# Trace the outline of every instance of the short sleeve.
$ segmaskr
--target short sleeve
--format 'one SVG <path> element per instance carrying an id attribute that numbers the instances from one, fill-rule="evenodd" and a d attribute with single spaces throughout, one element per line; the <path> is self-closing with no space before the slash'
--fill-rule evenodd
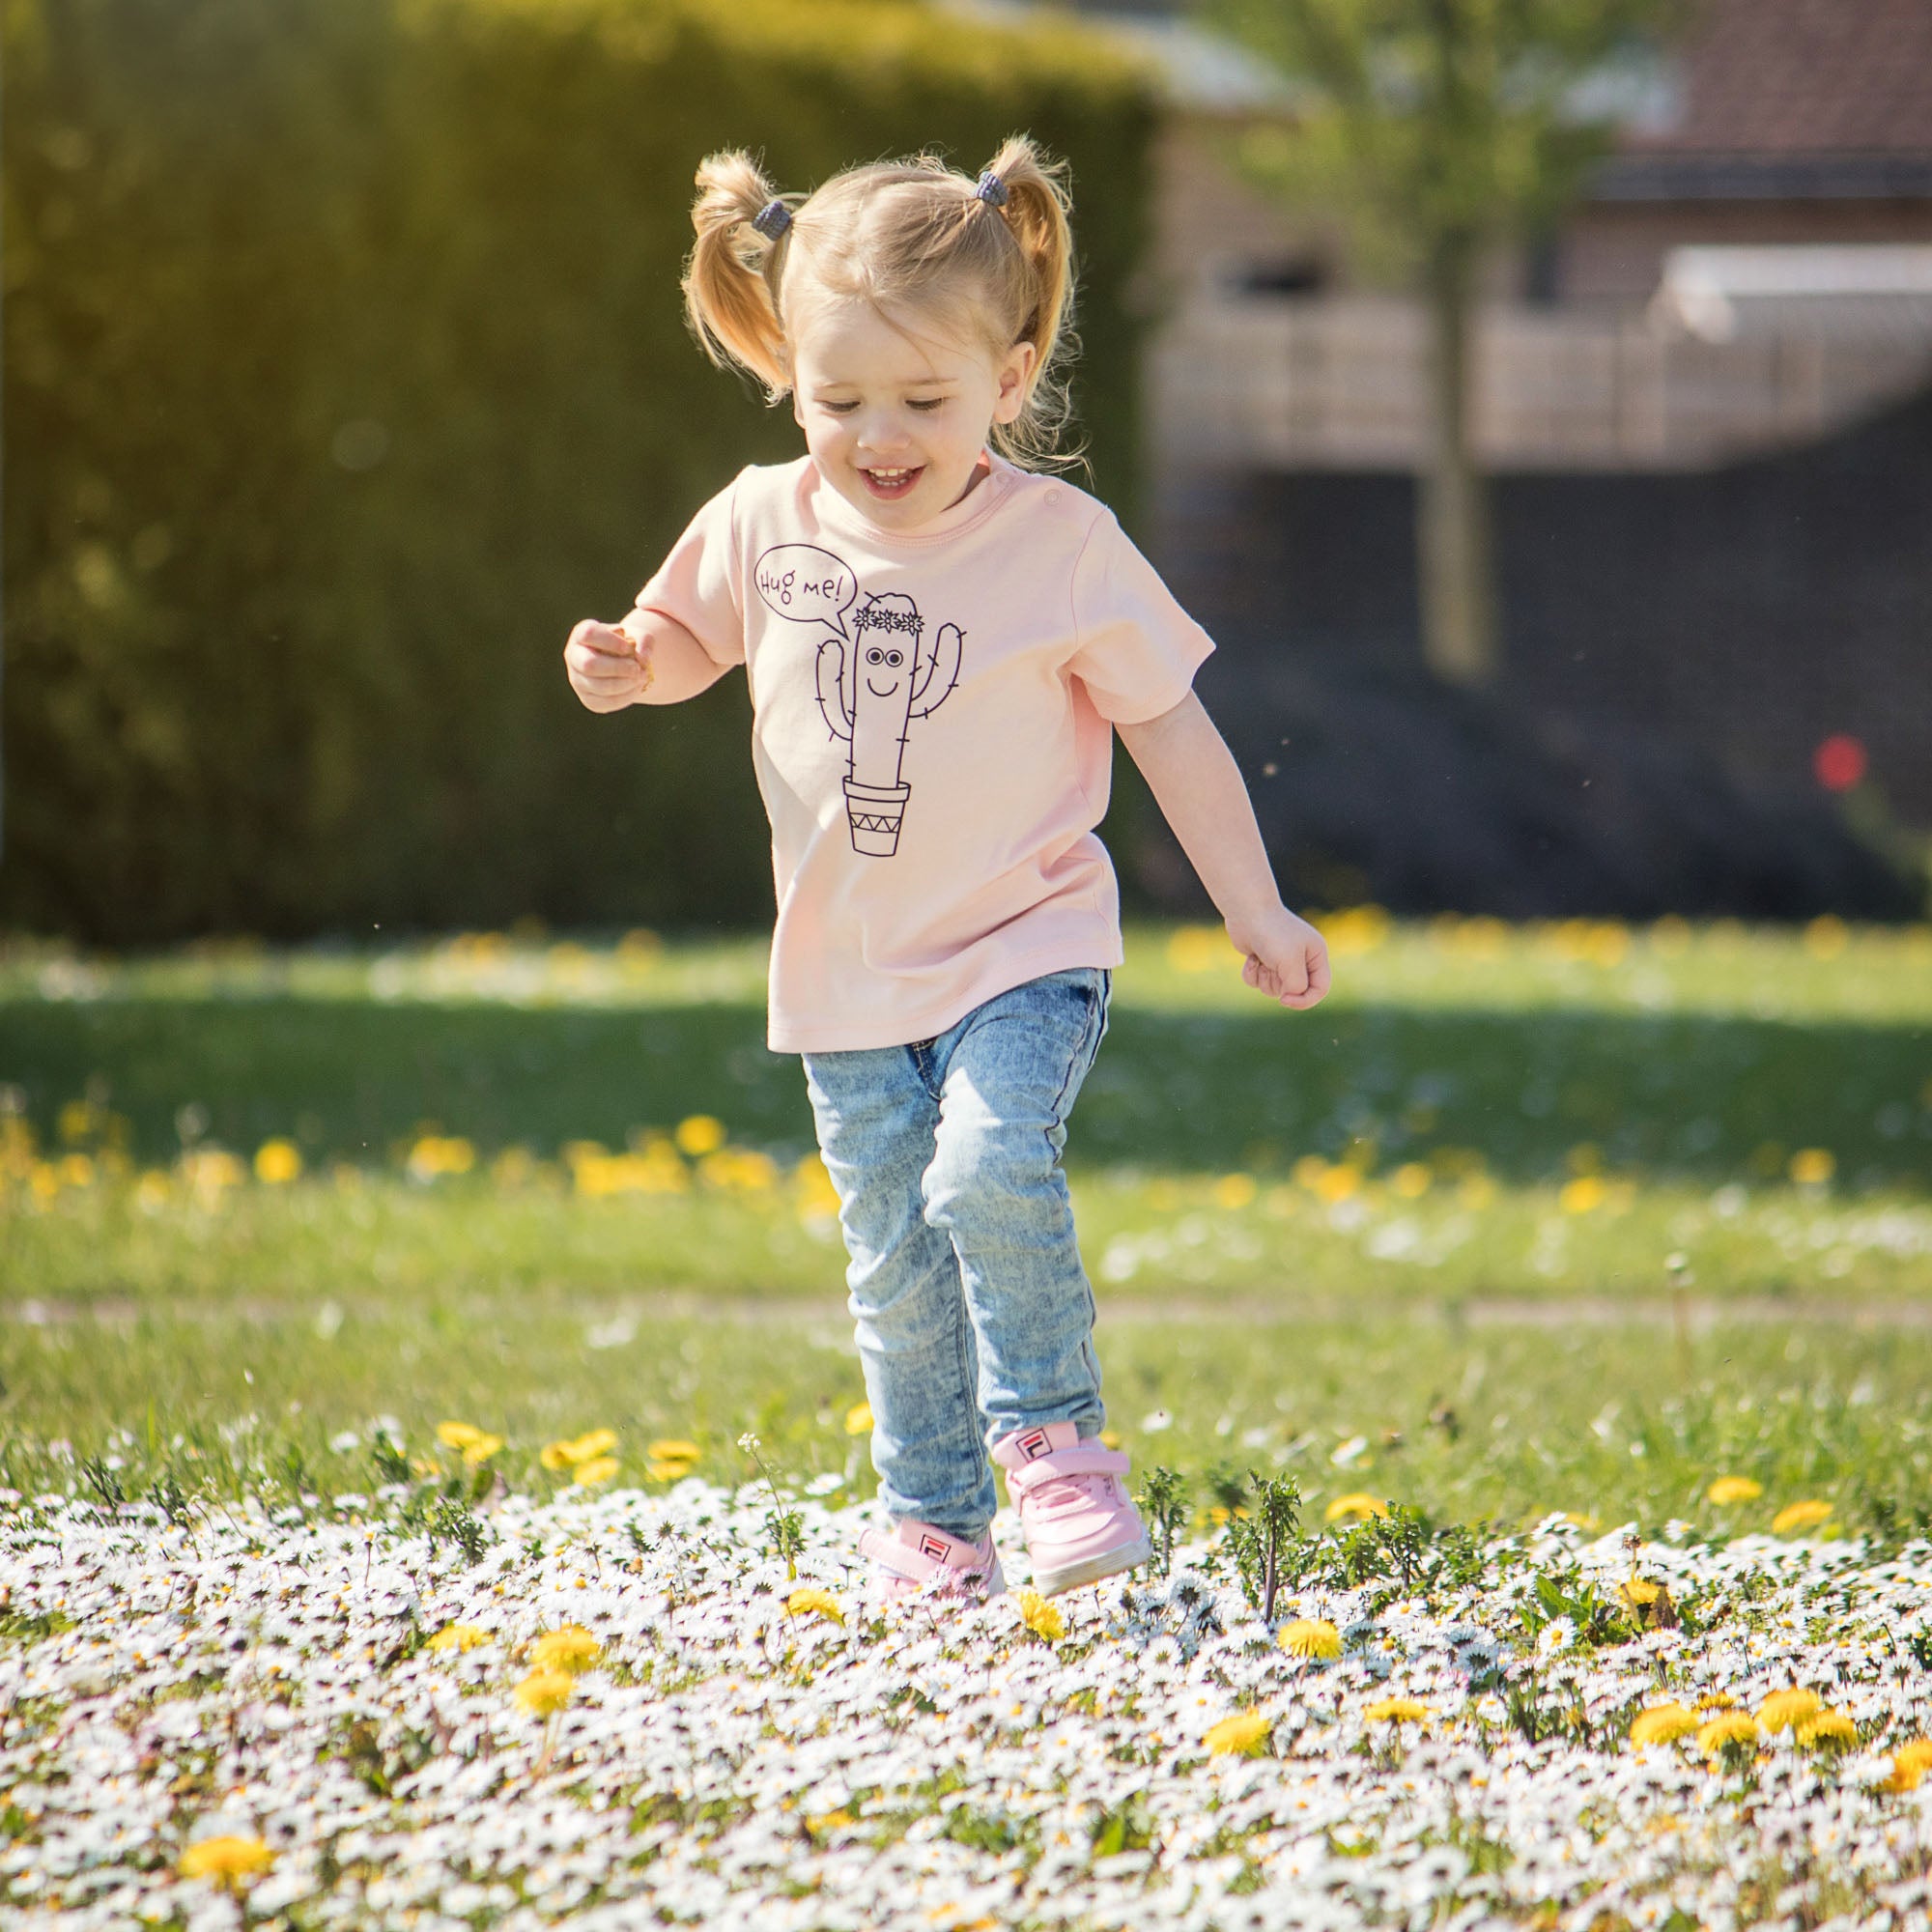
<path id="1" fill-rule="evenodd" d="M 738 589 L 737 546 L 733 517 L 734 499 L 741 473 L 698 511 L 656 573 L 638 593 L 634 608 L 652 611 L 672 618 L 693 634 L 708 656 L 722 667 L 745 662 L 744 623 Z"/>
<path id="2" fill-rule="evenodd" d="M 1098 714 L 1115 724 L 1144 723 L 1175 707 L 1189 694 L 1196 669 L 1216 647 L 1205 630 L 1181 608 L 1152 566 L 1128 538 L 1110 510 L 1103 510 L 1088 535 L 1074 569 L 1072 603 L 1077 647 L 1067 668 L 1083 682 Z"/>

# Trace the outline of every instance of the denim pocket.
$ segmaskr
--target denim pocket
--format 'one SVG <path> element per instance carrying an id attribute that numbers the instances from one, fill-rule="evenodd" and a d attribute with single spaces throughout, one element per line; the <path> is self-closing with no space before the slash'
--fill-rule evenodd
<path id="1" fill-rule="evenodd" d="M 1091 1071 L 1107 1026 L 1110 986 L 1107 969 L 1082 968 L 1050 977 L 1060 982 L 1077 1014 L 1078 1040 L 1054 1108 L 1055 1119 L 1063 1126 L 1081 1087 Z"/>

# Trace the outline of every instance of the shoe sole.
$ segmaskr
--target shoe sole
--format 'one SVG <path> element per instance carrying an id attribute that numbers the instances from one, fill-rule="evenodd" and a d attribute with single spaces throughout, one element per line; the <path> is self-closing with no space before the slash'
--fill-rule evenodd
<path id="1" fill-rule="evenodd" d="M 1042 1596 L 1051 1596 L 1101 1580 L 1149 1562 L 1151 1556 L 1151 1541 L 1144 1532 L 1136 1541 L 1061 1569 L 1037 1574 L 1032 1586 Z"/>

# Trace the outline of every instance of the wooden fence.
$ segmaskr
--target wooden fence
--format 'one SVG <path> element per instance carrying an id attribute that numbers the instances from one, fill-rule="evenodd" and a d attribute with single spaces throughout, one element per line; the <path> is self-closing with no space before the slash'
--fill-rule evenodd
<path id="1" fill-rule="evenodd" d="M 1485 466 L 1502 469 L 1699 469 L 1812 440 L 1932 383 L 1932 339 L 1802 330 L 1710 343 L 1646 319 L 1496 305 L 1481 310 L 1474 333 L 1473 441 Z M 1423 312 L 1413 303 L 1379 298 L 1294 298 L 1253 297 L 1197 302 L 1177 315 L 1151 346 L 1147 372 L 1150 425 L 1159 462 L 1277 469 L 1406 469 L 1419 467 L 1427 447 L 1427 335 Z"/>

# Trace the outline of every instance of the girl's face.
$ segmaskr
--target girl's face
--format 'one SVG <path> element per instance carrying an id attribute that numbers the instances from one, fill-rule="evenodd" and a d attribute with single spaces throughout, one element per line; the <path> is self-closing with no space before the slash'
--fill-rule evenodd
<path id="1" fill-rule="evenodd" d="M 862 515 L 889 529 L 912 531 L 961 499 L 978 479 L 977 466 L 991 424 L 1010 422 L 1019 415 L 1037 349 L 1030 341 L 1015 346 L 996 368 L 981 350 L 948 336 L 901 330 L 862 300 L 841 300 L 811 308 L 793 344 L 793 410 L 821 475 Z"/>

